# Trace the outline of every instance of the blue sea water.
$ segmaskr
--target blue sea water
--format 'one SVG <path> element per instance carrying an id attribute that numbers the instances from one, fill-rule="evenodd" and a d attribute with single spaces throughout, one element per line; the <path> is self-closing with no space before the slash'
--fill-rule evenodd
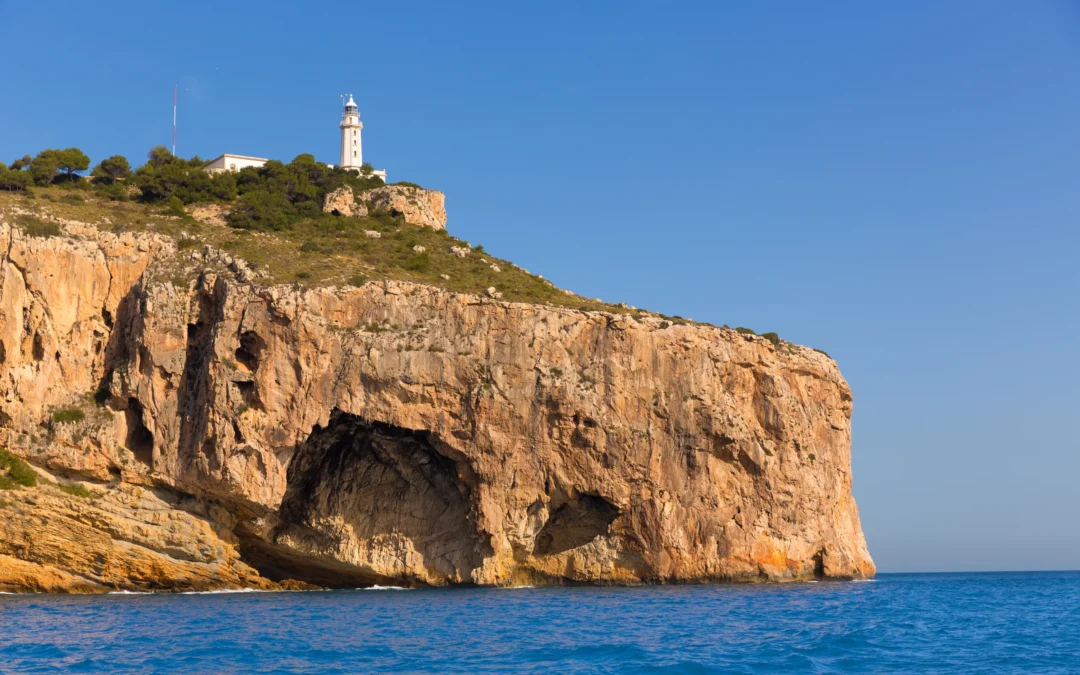
<path id="1" fill-rule="evenodd" d="M 828 582 L 791 585 L 422 590 L 367 590 L 326 592 L 84 596 L 0 595 L 0 673 L 764 673 L 1080 673 L 1080 572 L 1038 573 L 882 575 L 870 582 Z"/>

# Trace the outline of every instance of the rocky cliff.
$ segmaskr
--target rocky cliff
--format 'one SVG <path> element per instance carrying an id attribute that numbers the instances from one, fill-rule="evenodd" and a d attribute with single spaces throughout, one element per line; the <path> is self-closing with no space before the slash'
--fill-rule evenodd
<path id="1" fill-rule="evenodd" d="M 158 234 L 116 234 L 67 220 L 59 236 L 29 236 L 8 213 L 0 226 L 0 444 L 29 462 L 40 475 L 38 486 L 0 491 L 0 590 L 174 589 L 228 587 L 586 583 L 603 584 L 863 578 L 874 575 L 851 494 L 850 449 L 851 392 L 833 361 L 821 352 L 734 331 L 655 317 L 507 302 L 401 281 L 371 281 L 356 287 L 258 286 L 242 264 L 209 247 L 178 252 L 174 239 Z"/>
<path id="2" fill-rule="evenodd" d="M 445 206 L 445 196 L 442 192 L 405 185 L 390 185 L 369 190 L 358 195 L 348 186 L 340 188 L 326 195 L 323 206 L 323 212 L 350 217 L 361 217 L 372 213 L 381 212 L 401 217 L 405 223 L 440 230 L 445 229 L 447 221 L 447 214 Z"/>

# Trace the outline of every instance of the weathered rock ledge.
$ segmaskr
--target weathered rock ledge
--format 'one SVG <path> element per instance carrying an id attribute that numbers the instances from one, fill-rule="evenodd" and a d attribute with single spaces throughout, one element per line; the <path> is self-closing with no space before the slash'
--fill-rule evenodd
<path id="1" fill-rule="evenodd" d="M 348 186 L 342 187 L 326 195 L 323 206 L 323 212 L 350 217 L 360 217 L 379 212 L 401 217 L 405 223 L 440 230 L 445 229 L 447 221 L 447 214 L 445 206 L 445 196 L 442 192 L 405 185 L 390 185 L 369 190 L 358 195 Z"/>
<path id="2" fill-rule="evenodd" d="M 833 361 L 817 351 L 707 326 L 674 324 L 655 318 L 504 302 L 405 282 L 369 282 L 361 287 L 311 288 L 254 285 L 244 265 L 211 251 L 184 255 L 186 285 L 159 270 L 179 264 L 174 241 L 159 235 L 114 234 L 67 222 L 62 237 L 31 238 L 7 221 L 0 223 L 0 444 L 41 471 L 39 487 L 0 491 L 0 590 L 82 591 L 238 587 L 400 585 L 618 584 L 864 578 L 874 574 L 851 493 L 850 446 L 851 393 Z M 62 492 L 57 483 L 89 488 L 90 497 Z"/>

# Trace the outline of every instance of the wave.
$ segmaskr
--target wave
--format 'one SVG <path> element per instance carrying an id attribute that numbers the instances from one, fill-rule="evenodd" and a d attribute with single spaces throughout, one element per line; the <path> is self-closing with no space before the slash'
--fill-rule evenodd
<path id="1" fill-rule="evenodd" d="M 399 591 L 409 590 L 408 588 L 396 586 L 389 586 L 373 585 L 373 586 L 362 588 L 356 589 L 359 590 L 370 591 L 393 590 L 401 590 Z"/>
<path id="2" fill-rule="evenodd" d="M 120 590 L 118 591 L 111 591 L 106 594 L 109 595 L 151 595 L 155 593 L 151 591 L 140 591 Z"/>
<path id="3" fill-rule="evenodd" d="M 178 593 L 181 595 L 218 594 L 254 593 L 268 593 L 281 592 L 279 591 L 265 589 L 243 588 L 225 588 L 227 589 L 222 589 L 199 591 L 188 591 Z"/>

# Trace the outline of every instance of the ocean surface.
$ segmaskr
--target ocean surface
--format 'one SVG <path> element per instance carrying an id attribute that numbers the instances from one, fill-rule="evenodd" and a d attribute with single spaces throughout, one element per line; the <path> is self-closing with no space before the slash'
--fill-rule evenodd
<path id="1" fill-rule="evenodd" d="M 325 592 L 83 596 L 0 595 L 0 673 L 14 673 L 802 673 L 1080 673 L 1080 572 L 1038 573 L 882 575 L 870 582 L 824 582 L 792 585 L 427 590 L 365 590 Z"/>

